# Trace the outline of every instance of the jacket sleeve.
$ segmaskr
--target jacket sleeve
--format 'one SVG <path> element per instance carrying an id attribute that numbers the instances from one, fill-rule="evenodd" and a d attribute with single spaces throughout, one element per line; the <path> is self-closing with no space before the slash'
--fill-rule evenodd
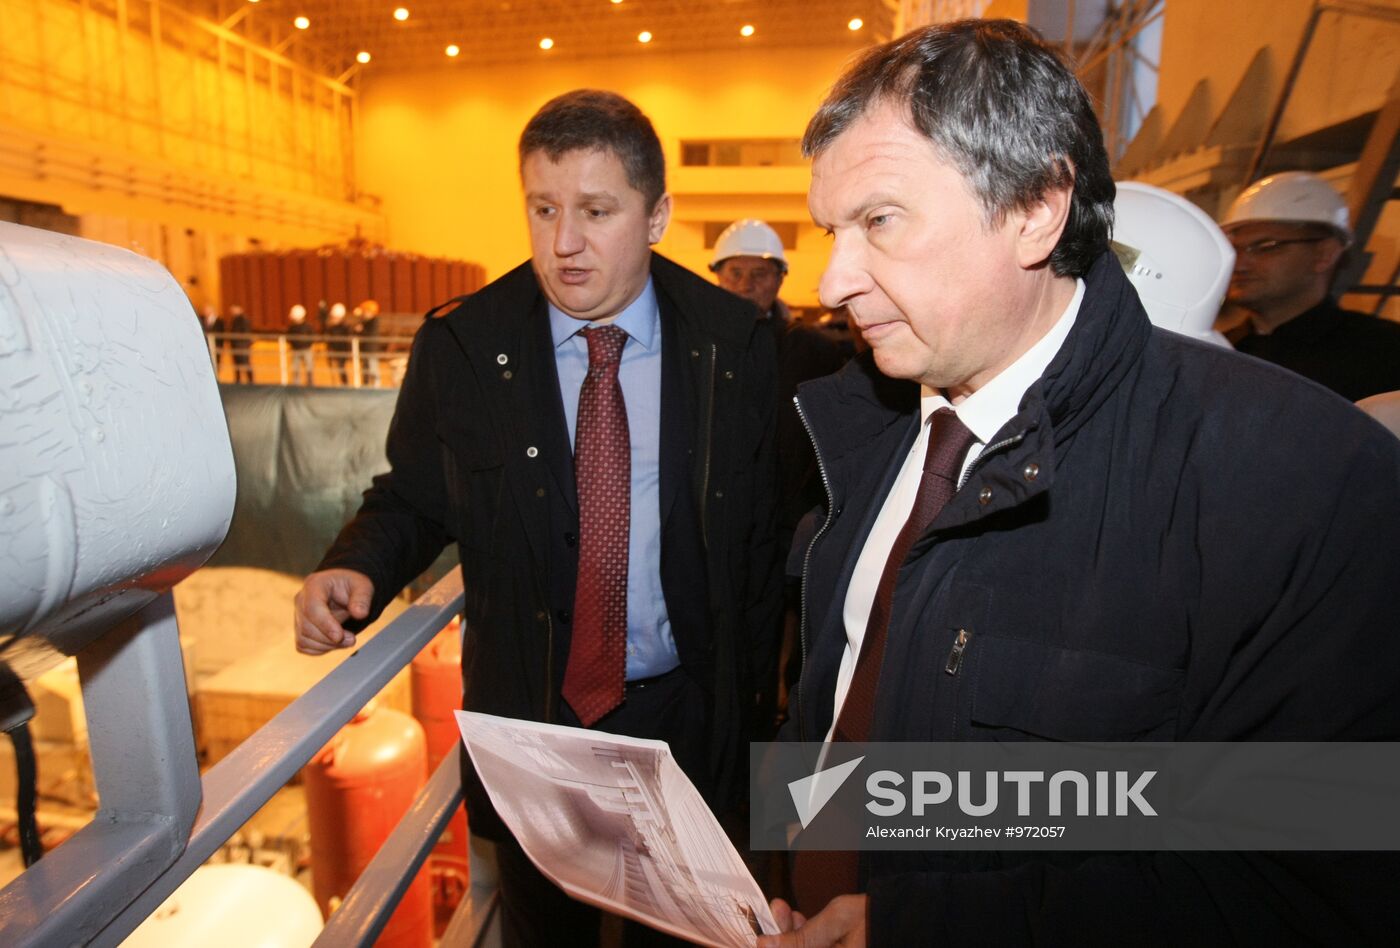
<path id="1" fill-rule="evenodd" d="M 439 319 L 428 319 L 416 335 L 385 445 L 390 471 L 374 478 L 354 518 L 343 528 L 316 569 L 347 568 L 366 574 L 375 585 L 370 614 L 361 623 L 347 622 L 346 627 L 354 632 L 372 622 L 395 595 L 410 581 L 427 569 L 453 537 L 450 516 L 450 507 L 436 425 L 440 406 L 432 361 L 445 346 L 445 324 Z"/>

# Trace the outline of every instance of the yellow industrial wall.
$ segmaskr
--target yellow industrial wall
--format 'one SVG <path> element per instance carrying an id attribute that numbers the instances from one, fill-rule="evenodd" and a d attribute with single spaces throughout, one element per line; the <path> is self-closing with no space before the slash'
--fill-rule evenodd
<path id="1" fill-rule="evenodd" d="M 653 120 L 667 155 L 670 189 L 676 198 L 676 214 L 659 250 L 702 274 L 710 257 L 703 245 L 704 223 L 753 216 L 800 223 L 784 297 L 796 305 L 815 305 L 817 283 L 827 255 L 827 239 L 811 225 L 806 209 L 807 167 L 680 168 L 680 142 L 685 139 L 746 138 L 798 138 L 828 87 L 858 46 L 777 51 L 760 49 L 691 55 L 639 55 L 609 60 L 553 60 L 544 55 L 530 65 L 488 69 L 446 67 L 415 73 L 367 74 L 361 89 L 358 152 L 361 185 L 381 198 L 394 248 L 479 261 L 493 279 L 528 257 L 529 250 L 515 152 L 519 132 L 536 109 L 554 95 L 583 86 L 616 90 L 636 102 Z"/>
<path id="2" fill-rule="evenodd" d="M 218 256 L 250 247 L 311 246 L 382 234 L 382 218 L 373 207 L 356 204 L 351 129 L 355 93 L 173 6 L 156 0 L 130 0 L 116 5 L 70 0 L 0 0 L 0 196 L 58 206 L 78 219 L 80 235 L 125 246 L 163 262 L 198 303 L 217 300 Z"/>
<path id="3" fill-rule="evenodd" d="M 1176 120 L 1199 82 L 1206 79 L 1212 117 L 1218 114 L 1236 89 L 1257 52 L 1268 48 L 1268 81 L 1260 104 L 1266 112 L 1281 88 L 1314 4 L 1309 0 L 1168 0 L 1165 14 L 1158 99 L 1168 127 Z M 1279 130 L 1279 138 L 1285 140 L 1381 107 L 1400 67 L 1400 28 L 1372 18 L 1326 12 L 1319 21 L 1310 49 Z M 1400 0 L 1373 0 L 1368 6 L 1400 8 Z"/>
<path id="4" fill-rule="evenodd" d="M 1165 13 L 1158 100 L 1168 143 L 1159 147 L 1162 159 L 1181 158 L 1149 181 L 1179 190 L 1185 188 L 1207 210 L 1221 216 L 1245 184 L 1245 172 L 1283 88 L 1314 6 L 1311 0 L 1168 0 Z M 1357 15 L 1364 10 L 1400 11 L 1400 0 L 1374 0 L 1324 12 L 1319 18 L 1275 135 L 1275 147 L 1373 112 L 1384 105 L 1400 75 L 1400 22 L 1384 17 Z M 1364 250 L 1371 258 L 1361 284 L 1386 284 L 1400 264 L 1400 201 L 1387 203 Z M 1325 168 L 1319 173 L 1345 196 L 1351 188 L 1359 142 L 1347 146 L 1347 136 L 1334 134 L 1311 140 L 1306 156 Z M 1378 308 L 1377 297 L 1358 293 L 1344 298 L 1343 304 L 1368 311 Z M 1219 165 L 1194 167 L 1190 151 L 1203 145 L 1224 146 L 1218 158 L 1207 149 L 1198 152 L 1204 162 L 1217 161 Z M 1400 299 L 1391 298 L 1378 312 L 1400 320 Z"/>

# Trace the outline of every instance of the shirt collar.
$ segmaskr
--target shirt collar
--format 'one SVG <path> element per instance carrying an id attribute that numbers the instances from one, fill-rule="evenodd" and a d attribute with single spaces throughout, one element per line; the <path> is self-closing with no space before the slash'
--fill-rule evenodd
<path id="1" fill-rule="evenodd" d="M 1074 324 L 1085 293 L 1085 285 L 1082 279 L 1076 279 L 1076 290 L 1065 310 L 1048 332 L 1008 367 L 955 407 L 939 391 L 926 386 L 922 388 L 921 407 L 921 421 L 926 422 L 933 412 L 944 407 L 953 407 L 959 419 L 981 443 L 987 444 L 1003 426 L 1015 416 L 1027 389 L 1039 379 L 1058 351 Z"/>
<path id="2" fill-rule="evenodd" d="M 652 280 L 649 276 L 646 284 L 637 298 L 625 308 L 611 324 L 622 328 L 630 338 L 650 352 L 657 342 L 659 325 L 659 308 Z M 593 325 L 590 321 L 573 318 L 549 302 L 548 308 L 553 345 L 557 348 L 563 345 L 577 334 Z"/>

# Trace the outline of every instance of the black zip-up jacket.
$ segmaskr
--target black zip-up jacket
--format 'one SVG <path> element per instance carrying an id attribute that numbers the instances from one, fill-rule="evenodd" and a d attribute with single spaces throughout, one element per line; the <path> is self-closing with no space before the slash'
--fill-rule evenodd
<path id="1" fill-rule="evenodd" d="M 544 297 L 528 262 L 423 325 L 417 334 L 386 445 L 391 472 L 376 478 L 356 516 L 343 530 L 318 568 L 348 567 L 370 576 L 375 588 L 371 619 L 451 541 L 459 547 L 465 589 L 464 708 L 528 720 L 557 721 L 577 575 L 578 518 L 573 465 Z M 681 663 L 710 699 L 709 773 L 690 775 L 717 810 L 734 803 L 743 787 L 756 683 L 771 672 L 781 591 L 773 542 L 775 478 L 772 448 L 774 357 L 771 334 L 757 331 L 751 306 L 654 253 L 651 268 L 661 315 L 662 360 L 660 482 L 662 517 L 660 579 Z M 505 831 L 468 764 L 464 784 L 473 833 L 499 839 Z"/>
<path id="2" fill-rule="evenodd" d="M 1234 344 L 1239 351 L 1282 366 L 1329 388 L 1350 401 L 1400 389 L 1400 323 L 1340 308 L 1333 299 L 1327 298 L 1303 313 L 1281 325 L 1268 335 L 1246 334 Z"/>
<path id="3" fill-rule="evenodd" d="M 1269 364 L 1154 329 L 1112 254 L 1104 254 L 1086 276 L 1087 292 L 1068 340 L 995 437 L 899 573 L 870 740 L 874 741 L 1085 741 L 1394 740 L 1400 736 L 1400 441 L 1338 396 Z M 1048 853 L 1010 852 L 863 853 L 860 876 L 869 901 L 871 944 L 1076 944 L 1365 943 L 1394 936 L 1397 858 L 1391 854 Z M 917 386 L 880 377 L 866 353 L 835 376 L 802 385 L 798 399 L 830 492 L 830 514 L 808 551 L 804 585 L 806 665 L 787 739 L 821 741 L 831 721 L 834 686 L 845 638 L 840 615 L 855 559 L 917 429 Z"/>

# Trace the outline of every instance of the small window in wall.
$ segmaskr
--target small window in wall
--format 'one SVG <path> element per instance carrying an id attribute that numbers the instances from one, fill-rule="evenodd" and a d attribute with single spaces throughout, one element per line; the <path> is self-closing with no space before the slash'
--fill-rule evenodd
<path id="1" fill-rule="evenodd" d="M 741 139 L 695 140 L 681 142 L 682 165 L 692 167 L 755 167 L 800 166 L 806 163 L 801 154 L 800 139 Z"/>
<path id="2" fill-rule="evenodd" d="M 777 232 L 785 249 L 790 250 L 796 248 L 798 226 L 797 222 L 767 221 L 770 226 Z M 719 237 L 733 221 L 706 221 L 704 225 L 704 248 L 713 249 Z"/>

